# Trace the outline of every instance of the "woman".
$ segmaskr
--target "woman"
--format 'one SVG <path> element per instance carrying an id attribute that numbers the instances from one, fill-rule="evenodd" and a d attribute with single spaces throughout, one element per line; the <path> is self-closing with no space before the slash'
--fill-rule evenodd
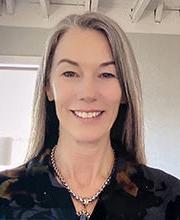
<path id="1" fill-rule="evenodd" d="M 28 160 L 25 164 L 14 170 L 1 172 L 0 182 L 0 219 L 48 219 L 71 220 L 81 219 L 100 220 L 142 219 L 175 220 L 180 219 L 180 181 L 174 177 L 159 170 L 146 167 L 143 146 L 141 99 L 141 93 L 137 65 L 126 35 L 116 23 L 107 17 L 97 13 L 86 13 L 82 15 L 71 15 L 62 20 L 49 39 L 42 66 L 37 79 L 35 94 L 31 138 Z"/>

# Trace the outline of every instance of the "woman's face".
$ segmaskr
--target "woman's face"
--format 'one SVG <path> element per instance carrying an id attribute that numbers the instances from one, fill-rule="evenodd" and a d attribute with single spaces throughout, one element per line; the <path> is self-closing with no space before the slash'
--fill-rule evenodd
<path id="1" fill-rule="evenodd" d="M 56 106 L 56 110 L 60 125 L 60 137 L 67 137 L 67 139 L 73 139 L 79 142 L 87 142 L 89 143 L 98 141 L 103 138 L 109 138 L 110 130 L 117 116 L 121 98 L 121 90 L 116 71 L 110 47 L 106 38 L 103 34 L 94 30 L 77 28 L 71 28 L 60 40 L 57 46 L 53 60 L 50 76 L 50 84 L 47 89 L 47 93 L 49 100 L 54 99 Z"/>

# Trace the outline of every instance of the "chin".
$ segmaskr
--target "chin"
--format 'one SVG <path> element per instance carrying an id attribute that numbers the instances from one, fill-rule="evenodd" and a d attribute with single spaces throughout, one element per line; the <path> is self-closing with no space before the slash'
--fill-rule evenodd
<path id="1" fill-rule="evenodd" d="M 76 137 L 75 138 L 78 143 L 91 144 L 95 144 L 101 140 L 104 139 L 103 136 L 99 136 L 101 135 L 97 136 L 97 135 L 93 137 L 91 134 L 91 136 L 87 135 L 89 136 L 86 136 L 81 135 L 81 137 Z M 83 136 L 83 139 L 82 137 Z"/>

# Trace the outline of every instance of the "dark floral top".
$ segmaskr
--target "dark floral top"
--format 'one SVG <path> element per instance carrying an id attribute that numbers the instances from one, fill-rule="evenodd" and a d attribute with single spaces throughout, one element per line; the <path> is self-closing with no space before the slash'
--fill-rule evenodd
<path id="1" fill-rule="evenodd" d="M 100 195 L 98 201 L 92 214 L 89 220 L 143 220 L 180 220 L 180 180 L 162 171 L 148 167 L 144 165 L 137 165 L 127 162 L 121 158 L 117 158 L 113 175 L 110 183 Z M 67 190 L 57 182 L 54 176 L 51 163 L 50 164 L 49 150 L 47 150 L 40 159 L 36 158 L 24 165 L 18 168 L 12 170 L 8 170 L 0 173 L 0 220 L 14 219 L 27 220 L 79 220 L 70 196 Z"/>

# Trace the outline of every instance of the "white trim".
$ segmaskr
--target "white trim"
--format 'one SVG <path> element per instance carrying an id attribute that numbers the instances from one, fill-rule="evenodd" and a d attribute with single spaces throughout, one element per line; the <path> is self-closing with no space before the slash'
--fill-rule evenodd
<path id="1" fill-rule="evenodd" d="M 91 1 L 92 0 L 85 0 L 85 11 L 90 11 L 90 9 L 91 3 L 90 5 Z"/>
<path id="2" fill-rule="evenodd" d="M 50 4 L 49 0 L 40 0 L 40 3 L 43 15 L 44 18 L 48 18 L 49 16 L 49 10 Z"/>
<path id="3" fill-rule="evenodd" d="M 8 12 L 10 14 L 14 14 L 15 8 L 15 0 L 6 0 L 7 13 Z"/>
<path id="4" fill-rule="evenodd" d="M 98 9 L 99 0 L 91 0 L 91 11 L 96 12 Z"/>
<path id="5" fill-rule="evenodd" d="M 28 56 L 1 56 L 0 54 L 0 68 L 16 68 L 25 69 L 23 68 L 30 69 L 38 69 L 41 61 L 42 59 L 42 57 Z"/>
<path id="6" fill-rule="evenodd" d="M 137 6 L 139 0 L 134 0 L 133 4 L 132 4 L 130 9 L 130 13 L 131 19 L 134 12 L 134 10 Z"/>
<path id="7" fill-rule="evenodd" d="M 3 0 L 0 0 L 0 17 L 2 14 L 2 10 L 3 4 Z"/>
<path id="8" fill-rule="evenodd" d="M 158 5 L 155 11 L 155 15 L 154 19 L 156 23 L 161 23 L 162 19 L 163 12 L 164 6 L 164 0 L 159 0 Z"/>
<path id="9" fill-rule="evenodd" d="M 132 22 L 136 22 L 140 19 L 149 3 L 152 1 L 150 0 L 140 0 L 135 4 L 133 4 L 137 6 L 132 10 L 131 8 L 131 18 Z"/>

